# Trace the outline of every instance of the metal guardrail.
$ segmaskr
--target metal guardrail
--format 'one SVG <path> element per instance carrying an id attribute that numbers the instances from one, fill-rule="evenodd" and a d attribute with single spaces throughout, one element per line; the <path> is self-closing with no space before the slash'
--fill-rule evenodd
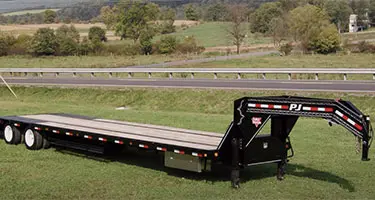
<path id="1" fill-rule="evenodd" d="M 292 78 L 292 74 L 315 74 L 315 80 L 319 80 L 319 74 L 336 74 L 343 75 L 343 79 L 347 80 L 349 74 L 372 74 L 375 81 L 375 68 L 0 68 L 0 73 L 9 73 L 11 76 L 15 73 L 23 73 L 25 76 L 29 73 L 37 73 L 41 77 L 45 74 L 53 73 L 56 77 L 62 74 L 71 74 L 75 77 L 79 74 L 89 74 L 93 77 L 98 73 L 107 73 L 111 78 L 114 73 L 127 73 L 129 78 L 133 77 L 134 73 L 146 73 L 150 79 L 153 73 L 169 73 L 169 78 L 173 78 L 173 73 L 186 73 L 190 74 L 192 79 L 194 79 L 195 74 L 213 74 L 214 79 L 217 79 L 217 74 L 237 74 L 237 79 L 241 79 L 241 75 L 248 74 L 260 74 L 264 80 L 267 74 L 287 74 L 290 81 Z"/>

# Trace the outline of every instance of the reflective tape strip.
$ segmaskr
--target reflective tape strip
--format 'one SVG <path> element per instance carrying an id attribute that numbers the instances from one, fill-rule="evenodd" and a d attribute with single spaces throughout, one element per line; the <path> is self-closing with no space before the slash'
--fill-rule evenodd
<path id="1" fill-rule="evenodd" d="M 185 154 L 185 152 L 183 151 L 178 150 L 174 150 L 174 153 L 181 154 Z"/>
<path id="2" fill-rule="evenodd" d="M 40 130 L 42 129 L 38 127 L 34 127 L 35 130 Z"/>
<path id="3" fill-rule="evenodd" d="M 61 132 L 57 130 L 52 130 L 53 133 L 59 134 Z"/>
<path id="4" fill-rule="evenodd" d="M 159 147 L 155 148 L 160 151 L 167 151 L 167 149 L 165 148 Z"/>
<path id="5" fill-rule="evenodd" d="M 88 139 L 92 139 L 92 136 L 86 135 L 84 135 L 84 138 Z"/>
<path id="6" fill-rule="evenodd" d="M 124 142 L 119 140 L 118 140 L 113 141 L 117 144 L 124 144 Z"/>
<path id="7" fill-rule="evenodd" d="M 71 136 L 73 136 L 73 133 L 67 132 L 66 131 L 66 135 Z"/>
<path id="8" fill-rule="evenodd" d="M 140 144 L 139 143 L 139 147 L 144 148 L 149 148 L 148 145 Z"/>
<path id="9" fill-rule="evenodd" d="M 364 130 L 363 129 L 363 127 L 355 122 L 347 116 L 340 112 L 341 111 L 336 110 L 335 113 L 336 114 L 341 117 L 350 124 L 354 126 L 354 127 L 360 131 Z"/>
<path id="10" fill-rule="evenodd" d="M 192 155 L 193 156 L 199 157 L 203 157 L 203 154 L 193 152 Z"/>
<path id="11" fill-rule="evenodd" d="M 14 122 L 14 126 L 19 127 L 20 125 L 21 124 L 15 123 Z"/>
<path id="12" fill-rule="evenodd" d="M 108 140 L 105 138 L 98 137 L 100 138 L 97 138 L 101 141 L 106 142 Z"/>
<path id="13" fill-rule="evenodd" d="M 261 108 L 276 109 L 285 109 L 285 110 L 289 109 L 289 106 L 285 105 L 281 105 L 267 104 L 260 104 L 248 103 L 248 107 L 255 108 Z"/>
<path id="14" fill-rule="evenodd" d="M 305 106 L 301 109 L 304 111 L 312 111 L 327 112 L 333 112 L 333 108 L 319 107 L 313 107 Z"/>

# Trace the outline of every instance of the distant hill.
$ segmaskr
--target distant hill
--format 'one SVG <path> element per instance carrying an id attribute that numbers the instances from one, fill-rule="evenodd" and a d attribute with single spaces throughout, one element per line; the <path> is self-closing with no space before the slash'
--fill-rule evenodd
<path id="1" fill-rule="evenodd" d="M 118 0 L 0 0 L 0 13 L 24 10 L 29 9 L 35 9 L 56 8 L 60 8 L 72 6 L 79 4 L 77 3 L 92 2 L 118 2 Z M 192 3 L 209 4 L 214 3 L 219 1 L 217 0 L 149 0 L 152 2 L 162 5 L 170 6 L 175 7 L 183 4 Z M 220 0 L 221 2 L 232 3 L 249 3 L 255 6 L 257 6 L 265 2 L 276 1 L 274 0 Z"/>
<path id="2" fill-rule="evenodd" d="M 0 13 L 30 9 L 34 9 L 55 8 L 60 8 L 72 5 L 78 3 L 83 2 L 87 2 L 90 0 L 0 0 Z"/>

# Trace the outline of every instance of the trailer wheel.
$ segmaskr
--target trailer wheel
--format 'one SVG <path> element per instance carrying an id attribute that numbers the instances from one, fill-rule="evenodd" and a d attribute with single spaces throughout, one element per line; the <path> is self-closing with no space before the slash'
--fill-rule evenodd
<path id="1" fill-rule="evenodd" d="M 51 147 L 51 145 L 49 141 L 45 138 L 43 138 L 43 145 L 42 145 L 44 149 L 47 149 Z"/>
<path id="2" fill-rule="evenodd" d="M 25 144 L 27 148 L 27 149 L 32 150 L 38 150 L 42 148 L 43 146 L 43 138 L 40 134 L 40 133 L 31 129 L 27 129 L 24 135 L 25 139 Z"/>
<path id="3" fill-rule="evenodd" d="M 9 125 L 6 125 L 4 129 L 4 139 L 7 144 L 19 144 L 21 141 L 21 134 L 19 130 Z"/>

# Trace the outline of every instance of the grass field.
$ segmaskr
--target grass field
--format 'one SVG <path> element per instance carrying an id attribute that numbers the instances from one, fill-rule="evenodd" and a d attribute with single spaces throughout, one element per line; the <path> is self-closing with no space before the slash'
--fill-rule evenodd
<path id="1" fill-rule="evenodd" d="M 152 153 L 148 154 L 129 152 L 117 157 L 95 156 L 53 148 L 37 152 L 26 150 L 23 145 L 9 146 L 0 141 L 0 199 L 204 199 L 322 199 L 375 199 L 375 193 L 371 186 L 375 176 L 371 171 L 375 168 L 374 151 L 370 149 L 371 162 L 360 162 L 360 155 L 355 153 L 354 137 L 341 127 L 329 127 L 326 121 L 315 119 L 301 119 L 290 136 L 296 153 L 288 165 L 286 179 L 280 183 L 275 177 L 276 166 L 272 165 L 263 165 L 246 169 L 242 175 L 242 187 L 238 190 L 231 189 L 227 174 L 197 174 L 164 168 L 159 158 Z M 371 95 L 350 94 L 261 92 L 226 90 L 134 89 L 112 90 L 91 89 L 23 88 L 14 88 L 20 99 L 15 100 L 3 86 L 0 90 L 0 116 L 9 115 L 54 112 L 63 112 L 146 123 L 165 125 L 223 133 L 232 118 L 232 100 L 244 96 L 275 95 L 285 94 L 318 97 L 343 98 L 351 101 L 364 112 L 375 116 L 375 97 Z M 114 111 L 116 106 L 127 106 L 130 110 Z"/>
<path id="2" fill-rule="evenodd" d="M 191 65 L 185 65 L 179 67 L 206 68 L 375 68 L 375 54 L 360 54 L 342 55 L 338 54 L 320 55 L 298 55 L 284 56 L 284 57 L 274 54 L 275 55 L 253 57 L 223 61 L 209 62 Z"/>
<path id="3" fill-rule="evenodd" d="M 177 38 L 182 39 L 187 36 L 195 36 L 199 44 L 205 47 L 229 46 L 233 46 L 233 44 L 228 35 L 227 30 L 230 26 L 229 23 L 215 22 L 206 22 L 197 26 L 193 26 L 185 30 L 179 30 L 175 33 L 171 34 L 177 36 Z M 244 42 L 244 46 L 247 46 L 257 44 L 266 44 L 271 43 L 271 39 L 266 37 L 261 36 L 257 37 L 254 35 L 249 33 L 247 37 Z M 159 36 L 154 39 L 159 40 L 161 36 Z"/>
<path id="4" fill-rule="evenodd" d="M 168 62 L 177 60 L 181 60 L 197 58 L 202 58 L 204 55 L 193 56 L 195 55 L 151 55 L 147 56 L 141 55 L 136 56 L 78 56 L 56 57 L 42 57 L 20 56 L 14 56 L 0 57 L 0 68 L 12 68 L 16 67 L 23 68 L 84 68 L 95 68 L 116 67 L 120 67 L 138 65 L 142 65 L 160 63 Z"/>
<path id="5" fill-rule="evenodd" d="M 7 16 L 22 15 L 29 14 L 36 14 L 45 12 L 47 10 L 52 10 L 56 12 L 57 11 L 61 9 L 34 9 L 32 10 L 26 10 L 11 12 L 7 13 L 3 13 L 2 15 Z"/>

